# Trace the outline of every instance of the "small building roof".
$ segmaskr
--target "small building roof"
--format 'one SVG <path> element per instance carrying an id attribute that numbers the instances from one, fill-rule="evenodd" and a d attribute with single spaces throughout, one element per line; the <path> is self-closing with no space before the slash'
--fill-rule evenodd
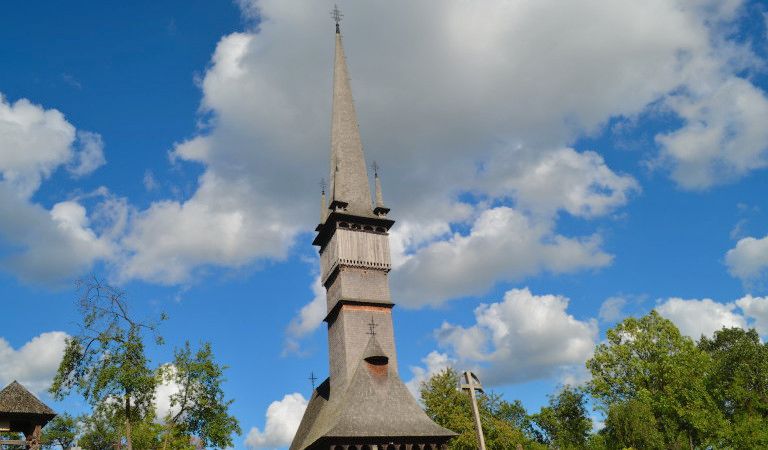
<path id="1" fill-rule="evenodd" d="M 53 410 L 43 403 L 29 391 L 16 381 L 15 380 L 0 392 L 0 417 L 4 415 L 17 415 L 38 416 L 46 423 L 57 415 Z"/>

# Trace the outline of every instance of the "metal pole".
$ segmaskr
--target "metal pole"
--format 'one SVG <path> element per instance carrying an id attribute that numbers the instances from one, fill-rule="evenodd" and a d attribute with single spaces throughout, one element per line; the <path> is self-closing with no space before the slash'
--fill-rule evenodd
<path id="1" fill-rule="evenodd" d="M 465 379 L 466 383 L 462 385 L 462 389 L 469 390 L 471 401 L 475 425 L 479 446 L 479 450 L 486 450 L 485 442 L 481 424 L 475 391 L 478 390 L 482 391 L 482 387 L 476 375 L 469 371 L 465 371 L 463 375 Z"/>

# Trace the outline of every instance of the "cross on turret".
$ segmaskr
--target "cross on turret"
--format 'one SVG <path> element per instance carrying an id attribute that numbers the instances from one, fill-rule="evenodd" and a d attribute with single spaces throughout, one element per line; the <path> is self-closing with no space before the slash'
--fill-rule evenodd
<path id="1" fill-rule="evenodd" d="M 371 321 L 372 322 L 368 323 L 369 331 L 367 334 L 373 337 L 376 335 L 375 328 L 379 325 L 377 324 L 376 324 L 373 317 L 371 317 Z"/>
<path id="2" fill-rule="evenodd" d="M 334 19 L 336 26 L 336 33 L 340 33 L 340 23 L 343 17 L 343 15 L 336 4 L 335 6 L 334 4 L 334 8 L 331 12 L 331 18 Z"/>

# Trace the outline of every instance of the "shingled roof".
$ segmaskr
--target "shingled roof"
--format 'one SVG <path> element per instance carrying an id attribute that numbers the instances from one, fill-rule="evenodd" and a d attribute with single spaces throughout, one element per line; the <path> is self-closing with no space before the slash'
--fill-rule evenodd
<path id="1" fill-rule="evenodd" d="M 329 379 L 325 380 L 314 392 L 290 450 L 307 448 L 323 438 L 396 437 L 453 437 L 455 433 L 434 423 L 415 400 L 395 371 L 389 364 L 376 339 L 372 335 L 360 361 L 345 391 L 337 394 L 331 393 Z"/>
<path id="2" fill-rule="evenodd" d="M 53 410 L 43 403 L 17 381 L 12 382 L 0 392 L 0 415 L 35 415 L 39 416 L 46 422 L 57 415 Z"/>

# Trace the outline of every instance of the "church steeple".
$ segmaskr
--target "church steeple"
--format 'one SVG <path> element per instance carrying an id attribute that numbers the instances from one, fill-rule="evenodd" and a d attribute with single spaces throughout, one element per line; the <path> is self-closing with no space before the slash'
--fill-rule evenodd
<path id="1" fill-rule="evenodd" d="M 370 216 L 372 212 L 370 190 L 360 133 L 351 89 L 339 25 L 341 14 L 336 8 L 332 14 L 336 22 L 334 75 L 331 138 L 330 195 L 330 209 L 346 211 L 354 214 Z"/>
<path id="2" fill-rule="evenodd" d="M 371 193 L 339 29 L 341 14 L 336 7 L 332 13 L 336 23 L 331 152 L 330 205 L 325 207 L 325 198 L 321 198 L 321 219 L 313 244 L 319 247 L 322 284 L 326 289 L 329 354 L 329 377 L 315 389 L 289 450 L 334 450 L 369 448 L 385 448 L 445 450 L 445 444 L 455 433 L 434 423 L 419 406 L 399 377 L 392 316 L 393 303 L 390 294 L 388 276 L 391 266 L 389 243 L 389 231 L 394 221 L 386 217 L 389 210 L 384 204 L 378 172 L 374 166 L 376 193 L 375 208 L 371 201 Z"/>

